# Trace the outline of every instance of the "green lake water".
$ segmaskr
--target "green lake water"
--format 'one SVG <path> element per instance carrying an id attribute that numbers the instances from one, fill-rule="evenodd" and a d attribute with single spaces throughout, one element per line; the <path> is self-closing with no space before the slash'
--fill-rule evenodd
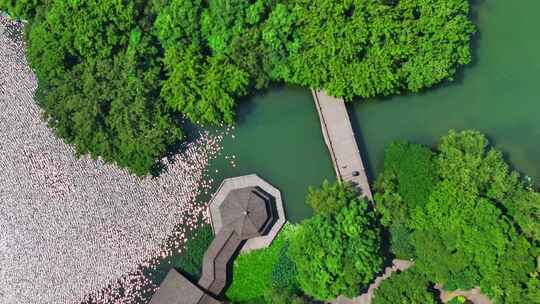
<path id="1" fill-rule="evenodd" d="M 286 216 L 289 221 L 295 223 L 312 215 L 312 210 L 304 203 L 308 187 L 320 185 L 324 179 L 334 181 L 335 177 L 330 158 L 322 136 L 318 117 L 310 91 L 302 88 L 284 87 L 275 87 L 272 89 L 241 101 L 237 111 L 237 123 L 234 131 L 224 137 L 222 144 L 222 151 L 219 156 L 210 162 L 207 175 L 213 177 L 213 182 L 207 194 L 202 193 L 199 199 L 202 203 L 208 201 L 223 179 L 226 178 L 255 173 L 272 184 L 281 191 Z M 183 255 L 174 254 L 160 262 L 159 266 L 154 270 L 146 269 L 146 275 L 158 285 L 165 277 L 168 271 L 173 267 L 181 270 Z"/>
<path id="2" fill-rule="evenodd" d="M 276 87 L 268 91 L 261 93 L 240 103 L 237 113 L 237 123 L 234 131 L 224 139 L 222 154 L 210 164 L 208 172 L 215 180 L 214 189 L 225 178 L 255 173 L 272 184 L 281 191 L 287 219 L 294 223 L 311 215 L 311 210 L 305 203 L 305 197 L 308 187 L 320 185 L 324 179 L 335 180 L 334 171 L 322 135 L 317 113 L 310 91 L 302 88 Z"/>

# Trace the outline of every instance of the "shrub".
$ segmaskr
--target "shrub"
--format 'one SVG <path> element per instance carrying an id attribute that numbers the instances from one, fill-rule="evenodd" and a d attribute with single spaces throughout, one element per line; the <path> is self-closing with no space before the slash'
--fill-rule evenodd
<path id="1" fill-rule="evenodd" d="M 279 256 L 276 263 L 273 267 L 272 272 L 272 287 L 279 290 L 288 289 L 292 290 L 296 290 L 297 286 L 297 271 L 296 266 L 289 257 L 288 254 L 289 242 L 287 241 L 280 251 Z"/>
<path id="2" fill-rule="evenodd" d="M 361 288 L 368 285 L 382 266 L 382 259 L 380 255 L 381 238 L 377 218 L 365 200 L 355 198 L 348 202 L 346 206 L 334 214 L 317 214 L 313 218 L 303 221 L 296 232 L 291 238 L 289 254 L 298 269 L 298 279 L 301 289 L 307 294 L 321 300 L 333 299 L 342 294 L 352 297 L 357 295 Z"/>
<path id="3" fill-rule="evenodd" d="M 232 283 L 226 293 L 227 298 L 235 302 L 241 303 L 247 301 L 257 301 L 263 297 L 272 287 L 272 276 L 274 267 L 280 258 L 283 247 L 287 245 L 287 240 L 294 229 L 291 224 L 286 224 L 276 238 L 269 247 L 262 249 L 240 254 L 235 260 L 233 268 Z"/>
<path id="4" fill-rule="evenodd" d="M 380 286 L 375 290 L 372 302 L 374 304 L 406 304 L 410 303 L 427 304 L 434 304 L 438 303 L 435 294 L 429 290 L 432 284 L 427 280 L 425 276 L 418 272 L 413 265 L 413 267 L 403 272 L 394 273 L 390 277 L 382 282 Z"/>

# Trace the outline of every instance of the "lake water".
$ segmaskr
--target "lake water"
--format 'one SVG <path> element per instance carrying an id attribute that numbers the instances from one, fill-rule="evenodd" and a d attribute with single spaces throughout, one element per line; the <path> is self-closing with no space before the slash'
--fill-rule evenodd
<path id="1" fill-rule="evenodd" d="M 310 91 L 302 88 L 282 87 L 277 87 L 265 92 L 261 93 L 240 103 L 237 113 L 237 125 L 231 136 L 227 136 L 223 142 L 223 154 L 211 163 L 209 171 L 218 186 L 223 178 L 255 173 L 265 179 L 281 191 L 287 218 L 292 222 L 296 222 L 311 215 L 311 210 L 305 203 L 305 197 L 308 187 L 320 185 L 324 179 L 334 181 L 335 177 L 330 158 L 323 139 L 317 113 Z"/>

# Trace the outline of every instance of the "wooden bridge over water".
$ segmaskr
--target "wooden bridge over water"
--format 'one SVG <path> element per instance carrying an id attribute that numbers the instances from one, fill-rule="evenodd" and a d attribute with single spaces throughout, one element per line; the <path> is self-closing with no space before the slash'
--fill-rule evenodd
<path id="1" fill-rule="evenodd" d="M 326 144 L 329 150 L 337 178 L 340 180 L 350 182 L 360 190 L 362 195 L 372 201 L 372 194 L 366 172 L 350 121 L 348 113 L 343 100 L 329 96 L 322 91 L 311 90 L 313 95 L 317 110 L 319 114 L 322 132 Z"/>

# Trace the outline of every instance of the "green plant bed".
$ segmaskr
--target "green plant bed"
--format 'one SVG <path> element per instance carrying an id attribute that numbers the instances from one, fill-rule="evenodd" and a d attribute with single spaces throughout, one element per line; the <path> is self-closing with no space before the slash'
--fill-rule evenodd
<path id="1" fill-rule="evenodd" d="M 202 263 L 204 255 L 214 237 L 211 226 L 207 225 L 199 229 L 187 242 L 184 250 L 174 264 L 177 269 L 194 280 L 199 279 L 202 269 Z"/>
<path id="2" fill-rule="evenodd" d="M 274 269 L 274 277 L 278 276 L 274 267 L 282 257 L 282 253 L 287 244 L 288 238 L 294 230 L 294 226 L 290 224 L 286 224 L 276 238 L 268 248 L 263 249 L 241 254 L 234 260 L 233 275 L 233 281 L 226 293 L 227 298 L 234 302 L 240 302 L 250 301 L 261 298 L 272 288 L 273 276 Z"/>
<path id="3" fill-rule="evenodd" d="M 288 255 L 289 246 L 289 242 L 286 240 L 285 244 L 281 249 L 277 260 L 273 267 L 271 275 L 271 279 L 272 287 L 277 290 L 288 289 L 294 291 L 298 289 L 297 275 L 298 273 L 296 266 L 293 262 Z"/>

